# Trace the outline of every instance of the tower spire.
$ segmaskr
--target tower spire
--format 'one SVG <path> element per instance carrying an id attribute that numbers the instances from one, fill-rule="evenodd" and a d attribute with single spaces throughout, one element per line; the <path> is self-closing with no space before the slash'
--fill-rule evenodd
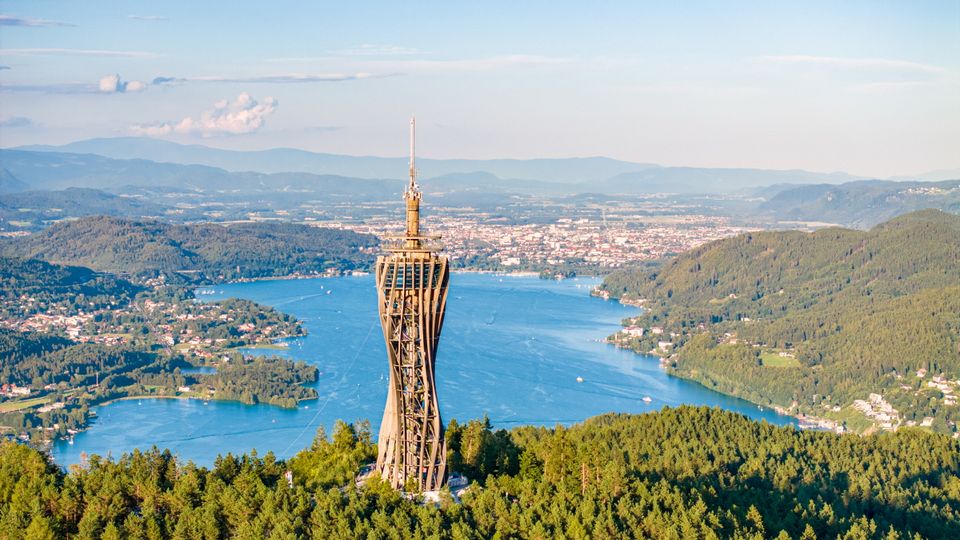
<path id="1" fill-rule="evenodd" d="M 416 178 L 415 155 L 415 139 L 416 135 L 415 116 L 411 116 L 409 142 L 410 146 L 409 155 L 409 176 L 410 182 L 408 190 L 412 192 L 417 190 Z"/>
<path id="2" fill-rule="evenodd" d="M 410 122 L 410 147 L 409 170 L 409 184 L 407 189 L 404 194 L 404 198 L 406 202 L 406 238 L 405 245 L 410 248 L 418 248 L 421 246 L 419 217 L 419 206 L 422 195 L 416 182 L 415 151 L 415 117 L 412 116 Z"/>

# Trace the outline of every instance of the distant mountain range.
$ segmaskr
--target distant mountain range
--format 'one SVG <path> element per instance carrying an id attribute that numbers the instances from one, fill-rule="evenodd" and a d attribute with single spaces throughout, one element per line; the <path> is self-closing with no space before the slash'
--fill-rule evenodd
<path id="1" fill-rule="evenodd" d="M 211 166 L 164 163 L 141 159 L 115 159 L 93 154 L 0 150 L 0 163 L 8 175 L 17 181 L 8 183 L 12 186 L 28 186 L 32 189 L 62 189 L 77 187 L 112 190 L 140 186 L 211 192 L 253 192 L 318 191 L 347 194 L 377 195 L 394 183 L 398 194 L 402 189 L 401 183 L 305 173 L 287 173 L 233 172 Z"/>
<path id="2" fill-rule="evenodd" d="M 283 149 L 248 152 L 230 151 L 142 138 L 116 138 L 81 141 L 57 147 L 39 146 L 0 150 L 0 220 L 37 223 L 94 214 L 125 216 L 160 215 L 178 202 L 163 197 L 177 191 L 181 201 L 197 204 L 258 201 L 258 207 L 288 208 L 307 197 L 311 200 L 374 202 L 397 200 L 404 186 L 405 158 L 356 157 Z M 960 212 L 959 181 L 933 182 L 864 180 L 844 173 L 820 173 L 798 170 L 778 170 L 669 167 L 599 158 L 519 160 L 420 160 L 423 190 L 442 206 L 498 207 L 515 195 L 629 197 L 669 194 L 679 197 L 707 195 L 737 196 L 738 203 L 725 206 L 732 214 L 747 212 L 776 221 L 819 221 L 866 228 L 896 215 L 922 208 L 935 208 L 954 213 Z M 204 200 L 188 200 L 194 193 L 204 195 Z M 136 195 L 140 202 L 114 195 Z M 952 171 L 939 171 L 930 175 L 945 176 Z M 63 191 L 78 188 L 88 191 Z"/>
<path id="3" fill-rule="evenodd" d="M 16 148 L 21 150 L 68 153 L 95 154 L 116 159 L 142 159 L 160 162 L 201 165 L 220 168 L 232 172 L 255 171 L 266 173 L 291 172 L 304 172 L 322 175 L 336 175 L 360 178 L 403 178 L 407 169 L 407 158 L 338 155 L 283 148 L 255 151 L 240 151 L 217 149 L 199 145 L 184 145 L 150 138 L 122 137 L 83 140 L 59 146 L 38 145 Z M 618 174 L 656 168 L 658 165 L 626 162 L 603 157 L 586 158 L 469 160 L 463 159 L 440 160 L 418 157 L 417 164 L 423 179 L 459 173 L 487 172 L 498 177 L 568 183 L 605 179 Z"/>
<path id="4" fill-rule="evenodd" d="M 141 139 L 98 139 L 64 146 L 0 150 L 0 165 L 5 171 L 0 179 L 0 193 L 29 189 L 63 189 L 69 187 L 83 187 L 114 190 L 129 186 L 161 186 L 202 191 L 246 192 L 283 191 L 316 191 L 357 194 L 401 191 L 406 165 L 403 159 L 339 156 L 284 149 L 255 152 L 234 152 Z M 447 193 L 485 190 L 490 192 L 565 195 L 592 193 L 637 195 L 659 193 L 731 193 L 777 184 L 840 183 L 858 178 L 842 173 L 823 174 L 804 171 L 771 171 L 756 169 L 719 169 L 659 166 L 622 162 L 605 158 L 571 158 L 540 160 L 420 160 L 423 169 L 434 173 L 423 177 L 424 189 L 429 192 Z M 110 141 L 119 141 L 119 151 L 110 152 Z M 137 149 L 148 150 L 160 142 L 157 152 L 132 152 Z M 75 153 L 85 149 L 99 149 L 102 153 Z M 183 149 L 181 156 L 172 149 Z M 229 167 L 215 166 L 229 162 Z"/>

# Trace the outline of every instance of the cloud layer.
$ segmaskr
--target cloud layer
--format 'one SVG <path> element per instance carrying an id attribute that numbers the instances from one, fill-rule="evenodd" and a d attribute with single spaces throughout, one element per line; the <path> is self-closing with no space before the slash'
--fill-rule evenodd
<path id="1" fill-rule="evenodd" d="M 174 134 L 189 135 L 198 135 L 206 138 L 221 135 L 236 135 L 256 132 L 264 125 L 266 117 L 274 113 L 278 105 L 278 101 L 271 97 L 264 98 L 262 102 L 258 102 L 246 93 L 241 93 L 234 101 L 222 100 L 214 104 L 213 109 L 203 112 L 198 118 L 188 117 L 176 122 L 165 122 L 149 125 L 138 125 L 131 128 L 135 134 L 156 137 Z"/>
<path id="2" fill-rule="evenodd" d="M 158 22 L 170 20 L 167 16 L 149 15 L 138 15 L 132 14 L 127 17 L 133 20 Z"/>
<path id="3" fill-rule="evenodd" d="M 285 73 L 255 76 L 219 76 L 178 77 L 162 76 L 153 78 L 152 85 L 174 85 L 186 83 L 274 83 L 278 84 L 295 83 L 336 82 L 356 80 L 376 77 L 378 76 L 370 73 L 360 72 L 356 73 Z"/>
<path id="4" fill-rule="evenodd" d="M 0 128 L 17 128 L 30 127 L 36 124 L 29 118 L 24 117 L 20 116 L 14 116 L 4 119 L 0 119 Z"/>
<path id="5" fill-rule="evenodd" d="M 63 22 L 25 17 L 18 17 L 7 15 L 0 15 L 0 26 L 38 27 L 53 27 L 57 26 L 64 27 L 70 27 L 75 25 Z"/>
<path id="6" fill-rule="evenodd" d="M 100 92 L 109 93 L 114 93 L 135 92 L 144 90 L 148 87 L 146 83 L 138 81 L 123 81 L 119 74 L 115 74 L 102 77 L 97 85 Z"/>
<path id="7" fill-rule="evenodd" d="M 79 56 L 140 58 L 145 59 L 158 57 L 159 55 L 155 53 L 140 51 L 124 51 L 85 49 L 53 48 L 18 48 L 16 49 L 0 49 L 0 56 Z"/>

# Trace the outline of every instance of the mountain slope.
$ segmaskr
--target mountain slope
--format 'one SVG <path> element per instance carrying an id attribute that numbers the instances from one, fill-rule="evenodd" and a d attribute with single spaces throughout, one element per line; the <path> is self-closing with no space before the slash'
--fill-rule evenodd
<path id="1" fill-rule="evenodd" d="M 787 188 L 776 193 L 760 206 L 760 210 L 774 214 L 778 220 L 823 221 L 859 228 L 868 228 L 898 215 L 925 208 L 934 208 L 956 214 L 960 213 L 960 180 L 937 182 L 899 182 L 875 180 L 845 183 L 840 185 L 819 184 Z"/>
<path id="2" fill-rule="evenodd" d="M 0 228 L 12 221 L 18 222 L 21 228 L 38 228 L 46 222 L 72 217 L 100 215 L 141 217 L 161 215 L 165 209 L 141 198 L 123 197 L 92 189 L 82 188 L 69 188 L 61 191 L 23 191 L 15 193 L 0 194 Z"/>
<path id="3" fill-rule="evenodd" d="M 300 273 L 317 273 L 333 267 L 342 270 L 367 266 L 373 258 L 365 251 L 378 243 L 374 237 L 343 230 L 328 229 L 285 223 L 260 223 L 172 225 L 157 221 L 124 219 L 107 217 L 89 217 L 73 221 L 58 223 L 37 234 L 6 240 L 0 244 L 0 250 L 4 255 L 41 259 L 49 262 L 84 266 L 100 271 L 137 275 L 179 274 L 202 280 L 218 280 L 278 276 Z"/>
<path id="4" fill-rule="evenodd" d="M 13 150 L 0 150 L 0 162 L 9 172 L 36 189 L 55 190 L 76 187 L 115 190 L 129 186 L 137 186 L 175 188 L 204 191 L 241 192 L 274 192 L 295 190 L 375 196 L 394 186 L 398 194 L 403 185 L 395 181 L 361 179 L 303 173 L 289 173 L 267 174 L 254 172 L 236 173 L 213 167 L 157 162 L 139 159 L 118 160 L 97 155 L 50 152 L 33 152 Z"/>
<path id="5" fill-rule="evenodd" d="M 928 209 L 904 215 L 865 232 L 832 228 L 809 234 L 797 232 L 759 232 L 711 243 L 671 260 L 659 268 L 614 272 L 601 286 L 614 297 L 644 299 L 647 310 L 636 322 L 645 327 L 662 326 L 665 333 L 624 342 L 639 351 L 650 351 L 666 339 L 677 352 L 674 371 L 720 390 L 801 413 L 840 417 L 844 408 L 876 391 L 895 404 L 905 421 L 932 417 L 941 431 L 953 431 L 960 415 L 957 407 L 944 406 L 944 396 L 930 395 L 914 373 L 922 369 L 951 380 L 960 379 L 960 217 Z"/>
<path id="6" fill-rule="evenodd" d="M 735 169 L 677 167 L 664 167 L 636 172 L 623 173 L 593 185 L 594 190 L 605 193 L 653 193 L 658 192 L 681 193 L 727 193 L 745 189 L 784 183 L 802 184 L 827 182 L 832 183 L 845 182 L 855 178 L 844 173 L 823 174 L 799 170 L 784 170 Z"/>
<path id="7" fill-rule="evenodd" d="M 12 193 L 22 191 L 29 189 L 29 185 L 28 185 L 17 178 L 5 168 L 0 167 L 0 194 L 7 193 Z"/>

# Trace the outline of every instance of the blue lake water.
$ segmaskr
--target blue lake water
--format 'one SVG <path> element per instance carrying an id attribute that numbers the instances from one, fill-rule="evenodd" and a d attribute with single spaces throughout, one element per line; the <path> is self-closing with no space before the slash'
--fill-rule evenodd
<path id="1" fill-rule="evenodd" d="M 445 322 L 437 358 L 437 385 L 443 419 L 469 420 L 487 414 L 496 427 L 509 428 L 519 424 L 549 425 L 573 423 L 608 411 L 640 413 L 683 404 L 716 406 L 781 425 L 796 425 L 795 420 L 664 373 L 656 357 L 639 356 L 599 341 L 616 330 L 623 318 L 637 313 L 636 309 L 588 296 L 595 280 L 546 281 L 531 277 L 460 273 L 452 275 Z M 126 400 L 96 408 L 97 420 L 71 444 L 60 440 L 53 449 L 59 464 L 79 463 L 81 452 L 118 456 L 135 448 L 168 447 L 181 458 L 209 466 L 218 454 L 271 451 L 285 459 L 310 444 L 318 425 L 330 430 L 335 420 L 369 419 L 376 434 L 386 398 L 388 371 L 383 338 L 378 321 L 373 277 L 364 276 L 299 280 L 281 280 L 225 285 L 204 301 L 237 296 L 270 305 L 301 318 L 310 335 L 291 341 L 288 351 L 252 350 L 256 354 L 281 354 L 312 363 L 319 368 L 318 400 L 301 403 L 296 411 L 261 405 L 167 399 Z"/>

